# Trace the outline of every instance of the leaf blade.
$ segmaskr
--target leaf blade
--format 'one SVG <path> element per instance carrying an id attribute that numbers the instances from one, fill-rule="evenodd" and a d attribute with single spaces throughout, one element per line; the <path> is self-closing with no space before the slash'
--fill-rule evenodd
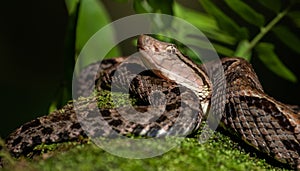
<path id="1" fill-rule="evenodd" d="M 214 40 L 230 45 L 235 45 L 237 41 L 236 38 L 221 30 L 219 28 L 216 21 L 212 16 L 187 8 L 184 7 L 178 3 L 175 2 L 173 6 L 174 13 L 174 17 L 175 16 L 182 18 L 187 21 L 191 23 L 199 29 L 210 39 Z"/>
<path id="2" fill-rule="evenodd" d="M 76 12 L 75 9 L 76 11 L 76 6 L 79 2 L 79 0 L 65 0 L 65 4 L 67 8 L 69 15 L 70 15 L 75 12 Z"/>
<path id="3" fill-rule="evenodd" d="M 268 9 L 276 13 L 278 13 L 281 9 L 282 3 L 281 5 L 281 0 L 257 0 L 259 1 L 255 1 L 259 3 Z"/>
<path id="4" fill-rule="evenodd" d="M 292 82 L 297 82 L 297 77 L 281 62 L 279 58 L 274 51 L 274 45 L 270 43 L 260 42 L 255 48 L 256 51 L 260 60 L 264 63 L 266 67 L 272 71 L 274 73 L 282 78 L 283 78 Z"/>
<path id="5" fill-rule="evenodd" d="M 233 56 L 234 52 L 234 51 L 222 45 L 216 43 L 212 43 L 213 46 L 218 53 L 223 55 L 226 56 Z"/>
<path id="6" fill-rule="evenodd" d="M 276 36 L 279 39 L 287 46 L 291 49 L 299 54 L 300 54 L 300 50 L 299 48 L 300 42 L 300 38 L 298 38 L 298 36 L 292 32 L 286 27 L 282 25 L 278 26 L 277 26 L 272 29 L 273 32 Z"/>
<path id="7" fill-rule="evenodd" d="M 172 7 L 174 0 L 166 0 L 162 1 L 152 0 L 134 0 L 133 3 L 134 10 L 138 13 L 161 13 L 166 14 L 173 15 L 173 9 Z"/>
<path id="8" fill-rule="evenodd" d="M 265 23 L 264 16 L 261 14 L 257 12 L 252 8 L 248 5 L 242 1 L 238 0 L 225 0 L 226 4 L 235 12 L 242 18 L 249 23 L 259 27 L 262 27 Z"/>
<path id="9" fill-rule="evenodd" d="M 241 27 L 233 20 L 224 13 L 216 6 L 210 1 L 208 0 L 199 0 L 199 1 L 203 7 L 210 15 L 214 16 L 217 22 L 220 29 L 221 30 L 223 30 L 231 35 L 235 35 L 236 38 L 240 40 L 247 39 L 248 39 L 248 33 L 246 29 L 241 29 Z"/>
<path id="10" fill-rule="evenodd" d="M 287 14 L 287 15 L 295 24 L 299 29 L 300 27 L 300 11 L 292 11 Z"/>
<path id="11" fill-rule="evenodd" d="M 252 55 L 252 51 L 248 51 L 249 49 L 250 44 L 248 40 L 242 40 L 238 45 L 236 51 L 235 50 L 234 56 L 242 57 L 243 58 L 247 60 L 248 61 L 250 61 Z"/>
<path id="12" fill-rule="evenodd" d="M 92 0 L 83 0 L 81 6 L 78 21 L 77 27 L 76 40 L 76 54 L 78 54 L 85 45 L 88 40 L 98 31 L 103 27 L 110 23 L 111 22 L 107 12 L 104 7 L 104 5 L 100 2 L 102 1 Z M 111 29 L 105 34 L 103 34 L 101 40 L 95 40 L 100 43 L 95 43 L 95 45 L 100 44 L 105 45 L 103 46 L 108 45 L 113 43 L 113 39 L 115 34 L 113 29 Z M 89 60 L 93 61 L 96 60 L 91 58 L 98 56 L 96 50 L 90 50 L 86 55 L 90 58 Z M 119 56 L 120 52 L 118 48 L 114 48 L 108 55 L 109 56 Z M 85 61 L 86 63 L 81 65 L 85 66 L 91 62 L 89 61 Z M 100 48 L 104 48 L 106 47 L 102 47 Z"/>

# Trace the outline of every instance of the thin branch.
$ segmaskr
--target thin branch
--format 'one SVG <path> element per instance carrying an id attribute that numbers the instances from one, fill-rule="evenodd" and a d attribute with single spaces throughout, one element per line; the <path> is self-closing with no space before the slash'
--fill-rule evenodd
<path id="1" fill-rule="evenodd" d="M 264 27 L 263 26 L 260 30 L 260 33 L 253 38 L 250 42 L 248 47 L 245 52 L 246 53 L 252 50 L 263 37 L 278 23 L 288 12 L 290 8 L 290 6 L 288 7 L 284 10 L 282 12 L 278 13 L 276 17 L 272 20 Z"/>

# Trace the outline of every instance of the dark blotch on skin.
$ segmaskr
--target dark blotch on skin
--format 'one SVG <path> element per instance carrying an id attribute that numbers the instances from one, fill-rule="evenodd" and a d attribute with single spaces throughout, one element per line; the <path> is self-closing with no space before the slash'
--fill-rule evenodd
<path id="1" fill-rule="evenodd" d="M 67 131 L 62 132 L 64 133 L 59 133 L 58 135 L 60 140 L 65 141 L 69 139 L 69 132 Z"/>
<path id="2" fill-rule="evenodd" d="M 176 103 L 174 104 L 175 103 L 166 105 L 166 111 L 170 111 L 177 108 L 178 105 Z"/>
<path id="3" fill-rule="evenodd" d="M 150 131 L 149 129 L 149 133 L 148 131 L 147 136 L 151 137 L 155 137 L 160 129 L 160 126 L 156 125 L 152 127 Z"/>
<path id="4" fill-rule="evenodd" d="M 174 88 L 170 90 L 172 91 L 171 92 L 175 93 L 178 97 L 180 94 L 181 93 L 179 88 Z"/>
<path id="5" fill-rule="evenodd" d="M 103 117 L 107 117 L 111 115 L 110 111 L 108 110 L 101 110 L 101 114 Z M 88 117 L 91 117 L 90 116 L 89 114 Z M 91 116 L 92 117 L 94 117 L 94 115 Z"/>
<path id="6" fill-rule="evenodd" d="M 66 121 L 70 120 L 70 115 L 60 115 L 60 117 L 52 117 L 51 120 L 52 122 L 56 122 L 66 120 L 68 120 Z"/>
<path id="7" fill-rule="evenodd" d="M 41 131 L 42 133 L 46 135 L 47 134 L 51 134 L 53 131 L 53 129 L 49 127 L 45 127 L 47 128 L 43 128 Z"/>
<path id="8" fill-rule="evenodd" d="M 229 103 L 225 105 L 225 110 L 227 114 L 227 112 L 231 114 L 229 115 L 231 115 L 233 119 L 237 117 L 237 114 L 235 110 L 234 109 L 234 104 L 231 102 L 229 102 Z"/>
<path id="9" fill-rule="evenodd" d="M 50 138 L 48 138 L 45 140 L 45 144 L 49 144 L 53 142 L 52 141 Z"/>
<path id="10" fill-rule="evenodd" d="M 41 144 L 42 142 L 41 138 L 39 137 L 41 136 L 34 136 L 36 137 L 32 137 L 33 144 Z"/>
<path id="11" fill-rule="evenodd" d="M 32 146 L 29 146 L 29 143 L 25 142 L 22 142 L 21 146 L 20 150 L 21 148 L 21 153 L 17 152 L 18 153 L 11 152 L 11 154 L 15 157 L 20 157 L 21 155 L 25 155 L 31 152 L 32 150 Z"/>
<path id="12" fill-rule="evenodd" d="M 25 149 L 24 150 L 25 153 L 26 149 L 28 149 L 28 147 L 29 143 L 25 142 L 24 141 L 21 145 L 21 149 Z"/>
<path id="13" fill-rule="evenodd" d="M 14 146 L 15 146 L 22 141 L 23 138 L 20 136 L 14 140 L 12 144 Z"/>
<path id="14" fill-rule="evenodd" d="M 144 128 L 142 125 L 138 124 L 135 128 L 133 132 L 133 134 L 138 135 L 139 135 Z"/>
<path id="15" fill-rule="evenodd" d="M 229 68 L 228 67 L 232 65 L 232 63 L 237 62 L 234 60 L 229 60 L 225 62 L 221 65 L 224 67 L 224 71 L 225 71 Z"/>
<path id="16" fill-rule="evenodd" d="M 108 123 L 111 125 L 117 126 L 122 124 L 122 121 L 118 119 L 119 120 L 113 120 Z"/>
<path id="17" fill-rule="evenodd" d="M 37 127 L 37 126 L 41 125 L 41 123 L 39 119 L 36 119 L 28 123 L 23 125 L 21 129 L 20 133 L 22 133 L 27 130 L 31 128 Z"/>
<path id="18" fill-rule="evenodd" d="M 81 127 L 80 123 L 74 123 L 76 124 L 72 124 L 70 128 L 73 129 L 77 129 L 81 128 Z"/>
<path id="19" fill-rule="evenodd" d="M 284 140 L 282 141 L 285 146 L 286 146 L 288 150 L 295 151 L 296 150 L 300 155 L 300 149 L 298 147 L 298 143 L 294 141 L 288 140 Z"/>
<path id="20" fill-rule="evenodd" d="M 155 121 L 159 123 L 166 121 L 164 120 L 167 120 L 167 117 L 165 115 L 162 115 Z"/>

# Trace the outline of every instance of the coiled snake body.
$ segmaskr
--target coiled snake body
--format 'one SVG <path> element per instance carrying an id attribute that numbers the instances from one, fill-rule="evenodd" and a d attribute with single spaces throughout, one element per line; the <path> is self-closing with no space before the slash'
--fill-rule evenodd
<path id="1" fill-rule="evenodd" d="M 84 96 L 84 99 L 79 99 L 48 115 L 36 119 L 21 126 L 6 139 L 6 144 L 11 153 L 16 157 L 30 153 L 35 146 L 42 143 L 46 144 L 76 140 L 81 136 L 97 137 L 102 136 L 111 136 L 113 131 L 123 135 L 131 134 L 149 137 L 156 137 L 170 135 L 187 135 L 198 130 L 201 120 L 205 118 L 210 107 L 220 112 L 221 126 L 232 133 L 236 134 L 243 141 L 280 162 L 286 163 L 295 169 L 300 169 L 300 112 L 296 108 L 282 103 L 265 94 L 255 73 L 249 63 L 239 58 L 224 58 L 220 60 L 224 70 L 224 80 L 216 76 L 214 85 L 218 85 L 218 82 L 225 81 L 226 85 L 225 91 L 219 91 L 218 87 L 214 87 L 203 66 L 199 66 L 193 63 L 186 57 L 181 54 L 173 44 L 161 42 L 148 36 L 143 35 L 139 37 L 138 45 L 142 58 L 134 58 L 129 61 L 124 57 L 106 60 L 101 63 L 95 63 L 90 65 L 81 72 L 76 79 L 75 96 Z M 132 108 L 125 107 L 113 108 L 102 108 L 98 109 L 97 104 L 98 96 L 90 96 L 93 90 L 112 89 L 112 81 L 116 90 L 121 91 L 125 84 L 125 89 L 134 98 L 139 99 L 134 110 L 141 111 L 136 115 Z M 148 113 L 150 107 L 163 105 L 163 114 L 155 115 L 157 111 L 152 112 L 153 116 Z M 96 118 L 99 110 L 102 116 L 101 122 L 107 123 L 113 129 L 109 130 L 104 129 Z M 224 100 L 217 99 L 215 103 L 210 102 L 214 92 L 224 94 Z M 176 120 L 182 111 L 186 117 L 182 120 Z M 137 75 L 133 73 L 137 70 L 147 70 Z M 120 110 L 128 115 L 124 116 L 120 114 Z M 207 66 L 215 67 L 213 62 Z M 153 98 L 157 95 L 165 98 Z M 87 122 L 78 122 L 85 118 Z M 84 130 L 92 130 L 87 134 Z M 120 74 L 115 74 L 118 69 Z M 151 67 L 152 71 L 146 69 Z M 90 86 L 95 84 L 95 88 Z M 162 92 L 157 94 L 152 92 Z M 173 127 L 176 122 L 176 128 Z"/>

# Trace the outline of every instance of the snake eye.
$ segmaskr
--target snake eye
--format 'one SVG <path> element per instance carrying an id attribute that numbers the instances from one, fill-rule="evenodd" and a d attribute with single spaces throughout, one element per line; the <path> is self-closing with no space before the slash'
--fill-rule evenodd
<path id="1" fill-rule="evenodd" d="M 169 53 L 175 54 L 176 52 L 176 46 L 174 45 L 170 45 L 166 47 L 166 51 Z"/>

